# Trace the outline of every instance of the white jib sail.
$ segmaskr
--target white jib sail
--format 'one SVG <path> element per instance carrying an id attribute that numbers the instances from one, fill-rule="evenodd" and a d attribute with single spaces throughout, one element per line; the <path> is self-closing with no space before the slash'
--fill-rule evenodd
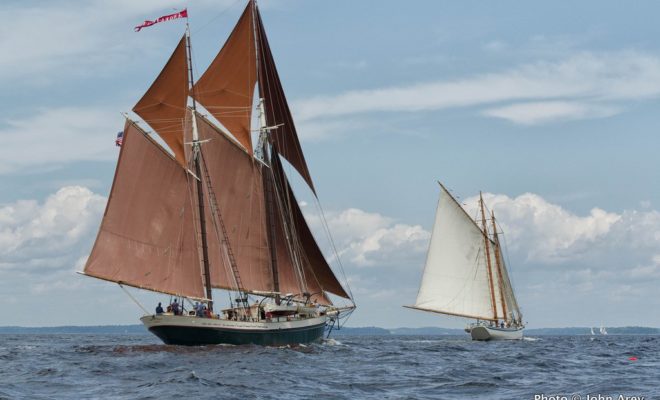
<path id="1" fill-rule="evenodd" d="M 428 253 L 419 293 L 415 304 L 415 308 L 478 319 L 493 319 L 494 317 L 483 232 L 442 186 L 436 213 L 435 221 Z M 498 318 L 503 317 L 499 296 L 495 263 L 491 265 L 494 283 Z M 493 262 L 493 247 L 490 251 Z"/>

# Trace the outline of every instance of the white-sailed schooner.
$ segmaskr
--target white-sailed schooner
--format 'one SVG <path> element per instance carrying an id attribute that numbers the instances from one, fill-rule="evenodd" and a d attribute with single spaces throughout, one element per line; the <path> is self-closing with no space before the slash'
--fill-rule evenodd
<path id="1" fill-rule="evenodd" d="M 407 307 L 419 310 L 468 318 L 478 320 L 465 328 L 475 340 L 522 339 L 524 326 L 521 312 L 514 294 L 502 253 L 494 213 L 489 218 L 491 227 L 489 228 L 483 199 L 480 195 L 481 226 L 474 221 L 441 183 L 441 189 L 428 253 L 419 291 L 415 304 Z"/>

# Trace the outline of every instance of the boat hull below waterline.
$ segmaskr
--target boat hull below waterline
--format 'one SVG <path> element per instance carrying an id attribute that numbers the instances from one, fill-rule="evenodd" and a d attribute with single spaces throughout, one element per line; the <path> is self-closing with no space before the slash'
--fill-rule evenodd
<path id="1" fill-rule="evenodd" d="M 524 328 L 498 328 L 483 326 L 475 326 L 470 329 L 470 334 L 473 340 L 485 341 L 492 340 L 521 340 L 523 337 L 523 332 Z"/>
<path id="2" fill-rule="evenodd" d="M 322 340 L 326 324 L 326 316 L 302 319 L 287 320 L 283 317 L 281 321 L 235 321 L 231 320 L 188 316 L 162 315 L 148 315 L 141 318 L 142 322 L 149 331 L 161 339 L 165 344 L 182 345 L 204 345 L 225 344 L 238 345 L 251 344 L 269 346 L 282 346 L 318 342 Z"/>

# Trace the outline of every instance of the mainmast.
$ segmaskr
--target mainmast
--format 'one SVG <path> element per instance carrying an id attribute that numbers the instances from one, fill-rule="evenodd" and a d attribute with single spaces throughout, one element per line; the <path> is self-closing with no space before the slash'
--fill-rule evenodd
<path id="1" fill-rule="evenodd" d="M 483 200 L 482 194 L 480 191 L 480 204 L 482 217 L 483 237 L 484 237 L 485 251 L 489 280 L 490 293 L 491 301 L 493 312 L 493 319 L 496 320 L 498 319 L 497 314 L 497 310 L 494 290 L 493 277 L 490 255 L 490 245 L 488 235 L 487 225 L 486 221 L 484 205 Z"/>
<path id="2" fill-rule="evenodd" d="M 208 305 L 209 311 L 213 311 L 212 291 L 206 229 L 206 222 L 204 204 L 203 187 L 200 161 L 201 155 L 201 149 L 196 118 L 196 100 L 193 92 L 192 99 L 192 140 L 192 151 L 196 180 L 198 200 L 200 233 L 201 237 L 205 288 L 206 292 L 206 296 L 209 300 Z M 194 90 L 194 84 L 189 25 L 186 19 L 186 43 L 188 62 L 188 66 L 189 86 L 190 90 Z"/>
<path id="3" fill-rule="evenodd" d="M 493 229 L 493 237 L 495 244 L 495 257 L 498 276 L 500 299 L 503 311 L 504 319 L 508 321 L 507 312 L 507 308 L 505 299 L 504 294 L 504 286 L 505 288 L 503 273 L 502 268 L 501 251 L 498 237 L 496 224 L 494 214 L 494 210 L 491 214 L 492 225 Z"/>
<path id="4" fill-rule="evenodd" d="M 260 135 L 259 142 L 261 149 L 262 160 L 269 167 L 262 173 L 265 198 L 265 208 L 267 219 L 267 233 L 270 251 L 271 261 L 271 269 L 273 281 L 273 292 L 275 292 L 275 300 L 276 304 L 280 305 L 280 296 L 278 292 L 280 291 L 278 267 L 277 266 L 277 256 L 276 233 L 275 220 L 274 189 L 273 175 L 271 165 L 271 157 L 277 157 L 276 153 L 272 152 L 272 145 L 269 147 L 270 142 L 268 138 L 268 133 L 269 129 L 266 125 L 264 106 L 263 99 L 260 99 L 259 105 L 260 117 Z"/>
<path id="5" fill-rule="evenodd" d="M 275 222 L 274 176 L 272 172 L 271 161 L 271 157 L 275 157 L 279 156 L 273 150 L 271 139 L 268 134 L 270 130 L 276 129 L 278 126 L 268 127 L 265 111 L 264 98 L 260 97 L 258 106 L 259 114 L 259 134 L 257 155 L 261 155 L 262 160 L 268 167 L 262 175 L 265 199 L 265 211 L 267 219 L 267 235 L 269 244 L 271 261 L 271 269 L 273 284 L 273 292 L 275 292 L 275 302 L 278 306 L 281 302 L 279 293 L 280 289 L 279 276 L 277 261 L 276 229 Z M 264 78 L 260 72 L 259 64 L 261 61 L 260 52 L 262 51 L 259 38 L 257 21 L 259 21 L 255 0 L 250 0 L 249 6 L 251 6 L 253 11 L 252 16 L 252 24 L 254 36 L 255 54 L 257 80 L 260 90 L 260 94 L 263 90 Z"/>

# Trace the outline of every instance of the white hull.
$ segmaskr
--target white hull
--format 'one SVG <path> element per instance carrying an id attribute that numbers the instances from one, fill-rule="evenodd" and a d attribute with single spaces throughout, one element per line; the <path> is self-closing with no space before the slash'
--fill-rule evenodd
<path id="1" fill-rule="evenodd" d="M 523 337 L 523 332 L 524 328 L 497 328 L 484 326 L 480 325 L 481 326 L 475 326 L 470 329 L 470 334 L 473 340 L 487 341 L 490 340 L 521 340 Z"/>

